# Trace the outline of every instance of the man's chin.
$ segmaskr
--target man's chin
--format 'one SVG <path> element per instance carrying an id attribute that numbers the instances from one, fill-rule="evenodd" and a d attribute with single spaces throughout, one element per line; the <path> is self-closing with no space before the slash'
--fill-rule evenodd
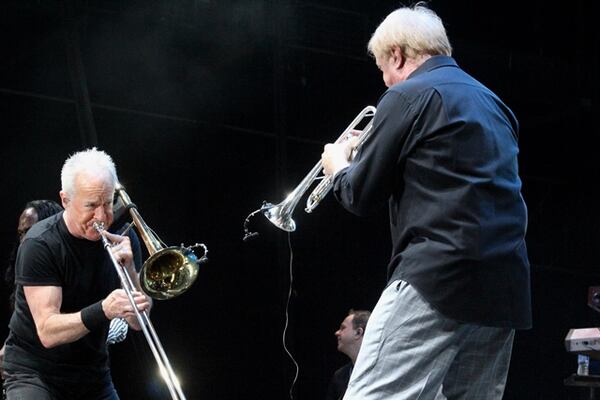
<path id="1" fill-rule="evenodd" d="M 97 241 L 101 239 L 101 235 L 98 232 L 94 231 L 92 232 L 87 232 L 84 237 L 86 240 L 93 241 Z"/>

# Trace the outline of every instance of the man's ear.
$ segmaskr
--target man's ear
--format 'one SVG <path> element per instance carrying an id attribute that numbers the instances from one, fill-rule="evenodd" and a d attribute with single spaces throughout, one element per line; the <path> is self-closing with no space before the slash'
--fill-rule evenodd
<path id="1" fill-rule="evenodd" d="M 356 334 L 357 336 L 361 336 L 365 333 L 364 332 L 363 328 L 360 327 L 356 329 Z"/>
<path id="2" fill-rule="evenodd" d="M 391 56 L 393 57 L 394 63 L 394 67 L 397 69 L 401 69 L 404 65 L 406 61 L 406 59 L 404 55 L 399 47 L 393 47 L 392 49 Z"/>
<path id="3" fill-rule="evenodd" d="M 63 208 L 67 208 L 66 207 L 70 200 L 66 192 L 64 191 L 60 191 L 59 196 L 60 194 L 61 201 Z"/>

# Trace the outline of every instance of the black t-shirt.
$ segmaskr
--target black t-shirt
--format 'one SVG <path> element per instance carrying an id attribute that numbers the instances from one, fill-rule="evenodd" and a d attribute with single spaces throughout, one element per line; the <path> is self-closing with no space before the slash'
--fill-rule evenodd
<path id="1" fill-rule="evenodd" d="M 37 224 L 31 228 L 18 251 L 16 265 L 16 294 L 15 309 L 9 325 L 11 331 L 8 339 L 4 364 L 7 369 L 14 371 L 36 371 L 49 379 L 67 382 L 77 382 L 96 381 L 107 376 L 108 370 L 108 356 L 106 342 L 108 322 L 106 328 L 91 332 L 74 342 L 47 349 L 42 346 L 37 334 L 34 321 L 24 295 L 23 286 L 58 286 L 62 288 L 62 298 L 61 313 L 74 313 L 104 298 L 112 291 L 120 286 L 114 267 L 101 241 L 91 241 L 74 237 L 70 234 L 62 217 L 62 212 Z"/>

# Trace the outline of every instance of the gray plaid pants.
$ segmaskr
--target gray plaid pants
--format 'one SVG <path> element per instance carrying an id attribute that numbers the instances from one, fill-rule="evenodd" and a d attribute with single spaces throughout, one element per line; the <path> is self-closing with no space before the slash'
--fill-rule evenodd
<path id="1" fill-rule="evenodd" d="M 433 308 L 406 282 L 398 280 L 389 285 L 383 292 L 368 322 L 362 345 L 343 400 L 442 400 L 446 399 L 477 400 L 493 400 L 502 398 L 509 366 L 514 334 L 514 329 L 489 327 L 459 322 L 445 317 Z"/>

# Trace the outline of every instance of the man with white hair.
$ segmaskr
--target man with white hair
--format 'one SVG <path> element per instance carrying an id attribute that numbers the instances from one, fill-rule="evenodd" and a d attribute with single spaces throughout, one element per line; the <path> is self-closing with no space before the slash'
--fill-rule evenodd
<path id="1" fill-rule="evenodd" d="M 124 318 L 132 329 L 140 330 L 132 305 L 120 285 L 111 260 L 100 239 L 102 235 L 95 229 L 95 224 L 103 225 L 107 230 L 113 221 L 113 199 L 115 186 L 118 182 L 115 166 L 110 155 L 93 148 L 73 154 L 66 160 L 62 168 L 60 197 L 65 210 L 35 225 L 27 233 L 17 253 L 15 277 L 15 309 L 9 325 L 10 333 L 6 343 L 4 362 L 4 386 L 8 399 L 30 399 L 41 400 L 62 399 L 117 400 L 118 396 L 113 386 L 109 368 L 106 341 L 110 321 L 116 318 Z M 128 271 L 139 289 L 129 237 L 103 232 L 114 245 L 110 250 L 114 256 Z M 141 291 L 134 291 L 135 303 L 140 311 L 150 309 L 150 301 Z"/>
<path id="2" fill-rule="evenodd" d="M 459 399 L 502 399 L 515 330 L 531 327 L 529 265 L 525 241 L 527 210 L 521 194 L 521 183 L 518 173 L 518 123 L 512 111 L 491 91 L 460 68 L 451 56 L 451 49 L 442 20 L 422 3 L 393 11 L 378 27 L 368 45 L 388 89 L 380 98 L 373 121 L 373 133 L 351 161 L 353 141 L 326 145 L 322 157 L 325 174 L 334 175 L 334 195 L 346 209 L 358 215 L 363 215 L 388 202 L 393 249 L 388 268 L 388 283 L 372 313 L 344 400 Z"/>

